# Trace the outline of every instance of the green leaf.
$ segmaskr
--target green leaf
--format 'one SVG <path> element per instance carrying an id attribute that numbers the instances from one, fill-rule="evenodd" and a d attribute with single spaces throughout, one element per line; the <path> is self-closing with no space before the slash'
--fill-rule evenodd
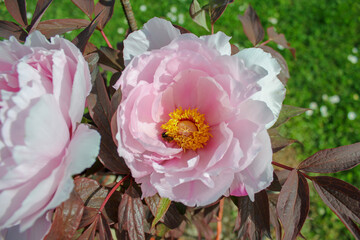
<path id="1" fill-rule="evenodd" d="M 278 119 L 276 123 L 271 127 L 274 128 L 275 128 L 283 124 L 293 117 L 301 114 L 305 112 L 310 109 L 301 108 L 293 106 L 287 105 L 283 105 Z"/>
<path id="2" fill-rule="evenodd" d="M 170 206 L 171 202 L 172 201 L 167 198 L 161 198 L 158 204 L 154 220 L 153 219 L 152 226 L 151 225 L 152 229 L 160 220 L 165 214 Z"/>
<path id="3" fill-rule="evenodd" d="M 194 22 L 203 27 L 208 31 L 210 31 L 207 25 L 206 20 L 205 10 L 201 8 L 201 7 L 197 0 L 193 0 L 190 6 L 189 12 L 191 17 L 192 18 Z"/>

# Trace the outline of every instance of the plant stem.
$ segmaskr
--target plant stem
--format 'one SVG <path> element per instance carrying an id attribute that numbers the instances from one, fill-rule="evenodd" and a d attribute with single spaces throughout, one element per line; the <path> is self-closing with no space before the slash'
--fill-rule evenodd
<path id="1" fill-rule="evenodd" d="M 213 36 L 214 32 L 214 23 L 211 23 L 211 33 Z"/>
<path id="2" fill-rule="evenodd" d="M 100 208 L 99 209 L 99 214 L 101 213 L 105 206 L 108 201 L 112 195 L 121 184 L 129 177 L 130 177 L 130 174 L 126 176 L 119 181 L 111 190 L 103 202 Z"/>
<path id="3" fill-rule="evenodd" d="M 272 161 L 272 164 L 279 167 L 283 168 L 287 170 L 292 171 L 294 168 L 281 164 L 277 162 Z"/>
<path id="4" fill-rule="evenodd" d="M 271 39 L 269 39 L 260 44 L 260 46 L 264 46 L 265 45 L 271 41 Z"/>
<path id="5" fill-rule="evenodd" d="M 110 48 L 113 48 L 110 42 L 104 32 L 102 28 L 100 31 L 107 44 Z"/>
<path id="6" fill-rule="evenodd" d="M 121 1 L 125 15 L 127 19 L 128 24 L 131 32 L 136 31 L 138 29 L 137 26 L 133 11 L 132 10 L 131 3 L 130 5 L 130 0 L 121 0 Z"/>
<path id="7" fill-rule="evenodd" d="M 216 240 L 220 240 L 222 229 L 222 221 L 223 213 L 224 203 L 224 199 L 223 197 L 220 201 L 219 206 L 219 214 L 217 220 L 217 233 Z"/>

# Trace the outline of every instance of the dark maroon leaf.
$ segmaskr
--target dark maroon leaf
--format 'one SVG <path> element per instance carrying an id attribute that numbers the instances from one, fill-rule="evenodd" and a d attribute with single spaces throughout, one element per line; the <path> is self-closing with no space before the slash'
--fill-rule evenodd
<path id="1" fill-rule="evenodd" d="M 89 110 L 90 115 L 97 126 L 99 132 L 101 136 L 100 151 L 99 156 L 100 161 L 104 164 L 104 166 L 114 172 L 121 174 L 126 174 L 130 172 L 124 161 L 117 153 L 117 148 L 113 140 L 111 128 L 112 112 L 111 107 L 111 103 L 108 96 L 104 80 L 99 74 L 95 82 L 92 92 L 87 99 Z"/>
<path id="2" fill-rule="evenodd" d="M 291 144 L 297 142 L 297 141 L 293 139 L 289 139 L 282 136 L 281 136 L 276 128 L 273 128 L 268 130 L 269 135 L 271 140 L 271 144 L 273 152 L 274 153 L 275 153 L 286 147 Z"/>
<path id="3" fill-rule="evenodd" d="M 38 30 L 44 34 L 47 38 L 49 38 L 53 36 L 63 34 L 69 31 L 73 30 L 87 27 L 90 23 L 90 21 L 83 19 L 53 19 L 49 20 L 43 21 L 38 24 L 37 29 Z"/>
<path id="4" fill-rule="evenodd" d="M 271 184 L 267 189 L 271 191 L 281 191 L 282 185 L 281 185 L 277 176 L 274 170 L 273 175 L 273 180 Z"/>
<path id="5" fill-rule="evenodd" d="M 316 177 L 313 177 L 313 183 L 316 190 L 324 202 L 340 219 L 345 225 L 349 229 L 356 239 L 360 239 L 360 230 L 354 222 L 360 223 L 360 190 L 353 186 L 341 180 L 332 177 L 326 176 L 320 176 Z"/>
<path id="6" fill-rule="evenodd" d="M 92 15 L 94 12 L 94 0 L 71 0 L 74 4 L 86 14 L 89 18 L 90 19 L 92 19 Z"/>
<path id="7" fill-rule="evenodd" d="M 116 112 L 121 101 L 122 95 L 121 88 L 119 88 L 119 89 L 115 91 L 116 92 L 112 95 L 111 102 L 111 113 L 113 116 L 116 115 Z M 113 133 L 115 129 L 113 129 L 113 128 L 112 126 L 112 131 Z"/>
<path id="8" fill-rule="evenodd" d="M 179 29 L 181 34 L 188 33 L 192 33 L 190 31 L 181 26 L 173 24 L 174 27 L 178 29 Z"/>
<path id="9" fill-rule="evenodd" d="M 97 229 L 98 233 L 98 235 L 97 235 L 99 240 L 111 240 L 113 239 L 111 233 L 109 224 L 106 219 L 103 215 L 101 215 L 99 220 L 98 221 Z"/>
<path id="10" fill-rule="evenodd" d="M 93 86 L 95 83 L 95 81 L 99 73 L 99 69 L 97 64 L 99 59 L 99 56 L 97 52 L 93 52 L 93 53 L 88 54 L 84 56 L 84 57 L 88 64 L 91 76 L 91 82 Z"/>
<path id="11" fill-rule="evenodd" d="M 282 228 L 278 218 L 277 209 L 276 211 L 276 206 L 278 198 L 278 194 L 268 194 L 269 202 L 270 223 L 274 228 L 275 230 L 276 240 L 281 240 L 282 234 Z"/>
<path id="12" fill-rule="evenodd" d="M 95 7 L 95 15 L 99 15 L 98 26 L 101 29 L 103 29 L 109 20 L 111 19 L 113 12 L 115 0 L 99 0 Z"/>
<path id="13" fill-rule="evenodd" d="M 293 117 L 301 114 L 308 110 L 308 109 L 301 108 L 288 105 L 283 105 L 279 116 L 277 121 L 276 122 L 272 127 L 273 128 L 275 128 L 283 124 Z"/>
<path id="14" fill-rule="evenodd" d="M 0 21 L 0 37 L 8 39 L 11 36 L 13 36 L 19 40 L 24 41 L 27 35 L 23 28 L 16 24 L 17 23 L 1 20 Z"/>
<path id="15" fill-rule="evenodd" d="M 211 227 L 210 227 L 203 214 L 197 214 L 192 217 L 192 222 L 196 228 L 198 232 L 198 239 L 202 239 L 202 237 L 205 239 L 213 239 L 214 233 Z"/>
<path id="16" fill-rule="evenodd" d="M 354 144 L 348 145 L 335 148 L 322 150 L 316 153 L 305 160 L 299 164 L 298 169 L 304 171 L 308 172 L 321 173 L 333 173 L 350 169 L 360 164 L 360 143 L 356 143 Z"/>
<path id="17" fill-rule="evenodd" d="M 39 23 L 43 15 L 49 6 L 52 2 L 52 0 L 38 0 L 37 3 L 34 14 L 33 15 L 32 20 L 30 24 L 27 28 L 27 31 L 30 33 L 37 28 L 37 26 Z"/>
<path id="18" fill-rule="evenodd" d="M 27 25 L 28 25 L 26 13 L 26 1 L 24 0 L 4 0 L 5 5 L 8 11 L 11 15 L 18 23 L 24 27 Z"/>
<path id="19" fill-rule="evenodd" d="M 83 213 L 80 223 L 78 227 L 80 229 L 84 227 L 88 226 L 95 221 L 96 218 L 99 212 L 99 210 L 95 208 L 87 207 L 85 207 Z"/>
<path id="20" fill-rule="evenodd" d="M 264 235 L 271 239 L 270 232 L 270 223 L 269 204 L 267 194 L 265 190 L 255 194 L 255 199 L 253 203 L 248 196 L 240 197 L 232 197 L 233 202 L 234 202 L 238 209 L 238 216 L 235 227 L 235 230 L 238 231 L 238 238 L 245 237 L 252 239 L 261 239 Z"/>
<path id="21" fill-rule="evenodd" d="M 110 67 L 109 71 L 110 70 L 114 69 L 113 72 L 120 72 L 125 68 L 123 59 L 123 55 L 122 51 L 115 49 L 107 47 L 101 47 L 98 51 L 100 59 L 99 58 L 99 63 L 108 67 Z"/>
<path id="22" fill-rule="evenodd" d="M 98 218 L 95 218 L 95 221 L 92 223 L 91 224 L 81 235 L 77 240 L 94 240 L 95 238 L 96 229 L 97 225 Z"/>
<path id="23" fill-rule="evenodd" d="M 107 190 L 101 186 L 100 185 L 97 181 L 87 178 L 78 178 L 74 180 L 75 186 L 75 190 L 78 194 L 84 203 L 87 207 L 95 208 L 99 209 L 102 204 L 108 193 L 108 190 Z"/>
<path id="24" fill-rule="evenodd" d="M 290 45 L 287 41 L 284 35 L 285 34 L 280 34 L 276 33 L 274 27 L 269 27 L 267 30 L 268 35 L 270 40 L 271 40 L 280 45 L 290 50 L 294 58 L 295 58 L 295 52 L 296 52 L 294 48 L 290 47 Z"/>
<path id="25" fill-rule="evenodd" d="M 289 175 L 287 180 L 283 186 L 278 199 L 277 208 L 278 215 L 284 229 L 284 235 L 283 239 L 287 240 L 291 240 L 295 239 L 299 234 L 308 214 L 309 210 L 309 188 L 306 180 L 304 176 L 295 169 Z"/>
<path id="26" fill-rule="evenodd" d="M 56 208 L 51 228 L 45 239 L 71 239 L 75 233 L 78 227 L 83 214 L 84 207 L 83 202 L 76 192 L 74 190 L 71 194 L 69 199 L 61 204 L 60 206 Z"/>
<path id="27" fill-rule="evenodd" d="M 231 55 L 234 55 L 240 51 L 238 47 L 232 44 L 230 44 L 231 46 Z"/>
<path id="28" fill-rule="evenodd" d="M 249 6 L 246 10 L 244 16 L 239 15 L 239 18 L 242 24 L 245 33 L 248 38 L 252 43 L 255 46 L 263 40 L 265 32 L 262 26 L 259 18 L 254 9 L 253 9 L 250 4 Z"/>
<path id="29" fill-rule="evenodd" d="M 206 19 L 205 10 L 201 8 L 201 7 L 197 0 L 193 0 L 191 4 L 189 9 L 189 13 L 193 21 L 204 28 L 208 31 L 209 31 L 206 21 Z"/>
<path id="30" fill-rule="evenodd" d="M 277 61 L 280 64 L 281 68 L 281 72 L 277 75 L 281 82 L 285 85 L 286 85 L 289 78 L 290 77 L 287 63 L 286 62 L 286 61 L 280 53 L 276 51 L 272 48 L 268 46 L 263 45 L 257 46 L 262 49 L 266 52 L 270 53 Z"/>
<path id="31" fill-rule="evenodd" d="M 171 229 L 177 228 L 182 222 L 184 220 L 185 220 L 184 216 L 180 214 L 180 213 L 173 202 L 171 204 L 164 216 L 160 219 L 160 222 L 164 223 L 165 225 Z M 157 194 L 153 196 L 145 198 L 145 201 L 150 210 L 154 217 L 156 214 L 157 208 L 160 201 L 160 196 Z"/>
<path id="32" fill-rule="evenodd" d="M 128 233 L 129 239 L 134 240 L 138 240 L 145 239 L 145 235 L 144 231 L 143 222 L 145 218 L 144 206 L 138 193 L 135 188 L 131 185 L 124 194 L 118 209 L 119 228 L 119 232 L 125 231 Z"/>
<path id="33" fill-rule="evenodd" d="M 96 21 L 99 15 L 97 15 L 85 29 L 74 39 L 71 41 L 82 51 L 80 52 L 84 52 L 85 50 L 86 44 L 87 46 L 88 41 L 96 28 L 97 24 L 98 24 Z"/>
<path id="34" fill-rule="evenodd" d="M 233 2 L 235 0 L 210 0 L 209 2 L 210 10 L 210 14 L 211 24 L 213 24 L 216 22 L 226 9 L 227 5 Z"/>

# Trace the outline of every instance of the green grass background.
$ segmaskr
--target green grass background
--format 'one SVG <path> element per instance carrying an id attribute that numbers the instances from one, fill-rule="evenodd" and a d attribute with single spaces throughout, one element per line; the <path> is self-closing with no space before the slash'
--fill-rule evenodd
<path id="1" fill-rule="evenodd" d="M 273 25 L 279 33 L 284 33 L 287 39 L 296 50 L 296 60 L 292 57 L 289 51 L 278 49 L 276 44 L 270 44 L 284 56 L 288 63 L 291 77 L 288 83 L 285 104 L 308 108 L 310 103 L 314 102 L 318 105 L 311 116 L 304 114 L 291 120 L 282 127 L 281 131 L 285 136 L 299 140 L 303 144 L 292 147 L 296 150 L 296 157 L 286 161 L 300 161 L 321 149 L 330 148 L 353 143 L 360 141 L 360 111 L 359 107 L 360 83 L 360 63 L 353 63 L 348 60 L 349 54 L 360 59 L 360 54 L 355 50 L 360 48 L 360 1 L 354 0 L 257 0 L 247 1 L 235 0 L 227 9 L 215 26 L 215 31 L 222 31 L 232 37 L 231 42 L 240 47 L 252 47 L 244 34 L 237 15 L 242 14 L 250 3 L 258 14 L 265 29 Z M 132 5 L 139 28 L 152 17 L 163 17 L 199 35 L 209 34 L 206 30 L 195 24 L 189 16 L 188 11 L 191 0 L 171 0 L 167 1 L 149 0 L 133 0 Z M 351 235 L 333 213 L 322 203 L 316 193 L 311 188 L 311 207 L 309 217 L 302 232 L 307 239 L 352 239 Z M 104 30 L 113 45 L 123 40 L 127 26 L 120 2 L 116 0 L 114 15 Z M 54 0 L 42 19 L 65 18 L 86 18 L 85 14 L 75 7 L 70 0 Z M 360 167 L 336 175 L 335 176 L 356 186 L 360 187 Z M 7 13 L 4 3 L 0 0 L 0 20 L 10 20 L 11 16 Z M 100 34 L 96 32 L 90 41 L 99 47 L 106 45 Z M 27 1 L 29 17 L 35 8 L 36 1 Z M 339 96 L 341 102 L 331 103 L 326 97 Z M 327 109 L 328 116 L 322 116 L 319 108 L 324 105 Z M 64 34 L 67 38 L 71 39 L 75 37 L 78 31 Z M 358 115 L 353 121 L 348 118 L 348 112 L 353 112 Z M 225 232 L 224 236 L 232 236 Z M 203 4 L 207 1 L 198 1 Z M 273 24 L 275 18 L 278 22 Z"/>

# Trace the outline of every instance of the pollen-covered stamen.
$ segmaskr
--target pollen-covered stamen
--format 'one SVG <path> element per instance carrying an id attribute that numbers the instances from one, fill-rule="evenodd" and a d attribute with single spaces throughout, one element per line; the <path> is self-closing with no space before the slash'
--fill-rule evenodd
<path id="1" fill-rule="evenodd" d="M 190 149 L 194 150 L 205 147 L 204 146 L 212 135 L 209 132 L 209 126 L 205 123 L 205 119 L 204 115 L 197 112 L 197 109 L 190 109 L 184 110 L 180 107 L 176 109 L 176 110 L 169 114 L 170 119 L 167 123 L 162 125 L 162 129 L 166 130 L 165 135 L 169 137 L 179 145 L 183 150 Z"/>

